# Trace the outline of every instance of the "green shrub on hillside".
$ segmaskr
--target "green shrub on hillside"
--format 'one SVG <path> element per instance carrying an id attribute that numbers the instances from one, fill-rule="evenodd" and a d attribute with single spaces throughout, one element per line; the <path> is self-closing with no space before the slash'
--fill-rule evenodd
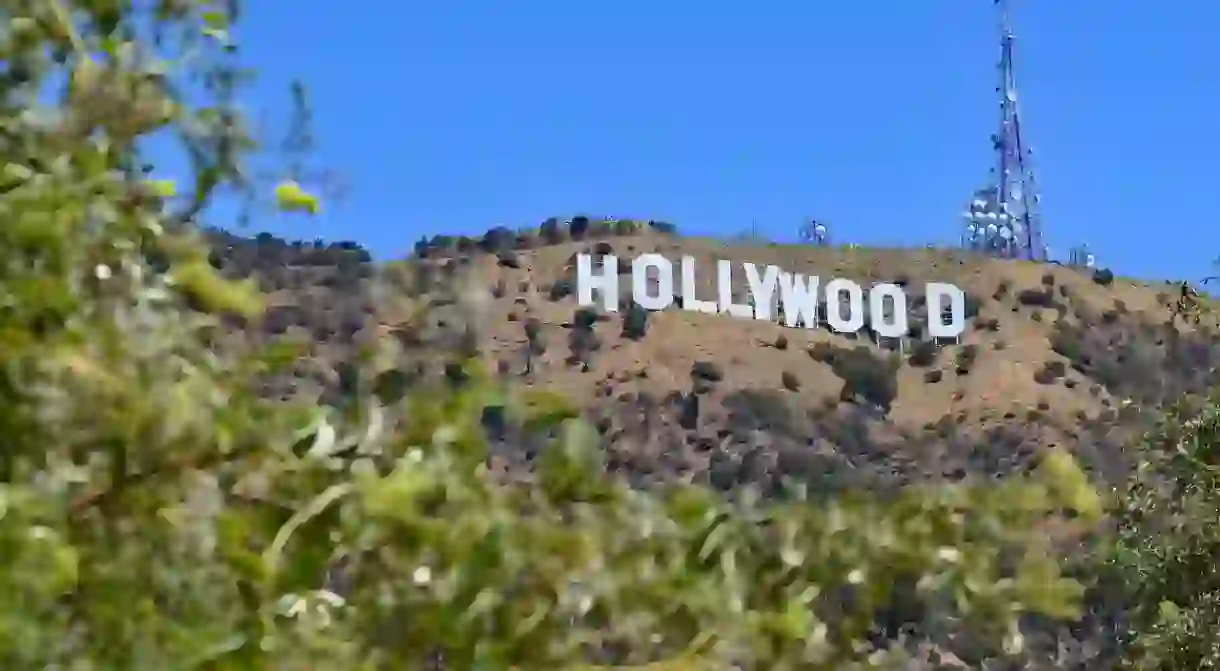
<path id="1" fill-rule="evenodd" d="M 1121 504 L 1117 512 L 1118 538 L 1109 563 L 1114 584 L 1124 586 L 1115 595 L 1128 620 L 1131 664 L 1140 669 L 1220 669 L 1220 575 L 1216 570 L 1220 547 L 1220 410 L 1214 400 L 1201 414 L 1194 412 L 1171 415 L 1142 450 L 1137 475 L 1121 492 Z"/>

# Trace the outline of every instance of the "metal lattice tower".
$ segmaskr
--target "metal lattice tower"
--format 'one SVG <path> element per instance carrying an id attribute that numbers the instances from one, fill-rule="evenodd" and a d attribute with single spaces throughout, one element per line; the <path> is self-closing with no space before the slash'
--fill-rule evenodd
<path id="1" fill-rule="evenodd" d="M 992 255 L 1046 262 L 1047 256 L 1039 210 L 1040 196 L 1032 166 L 1032 151 L 1023 132 L 1015 74 L 1014 60 L 1015 40 L 1010 22 L 1009 0 L 994 0 L 1000 19 L 1001 52 L 999 65 L 1000 83 L 996 90 L 999 95 L 1000 122 L 998 132 L 991 137 L 997 162 L 991 171 L 990 185 L 977 191 L 964 217 L 967 222 L 963 242 L 966 246 Z"/>

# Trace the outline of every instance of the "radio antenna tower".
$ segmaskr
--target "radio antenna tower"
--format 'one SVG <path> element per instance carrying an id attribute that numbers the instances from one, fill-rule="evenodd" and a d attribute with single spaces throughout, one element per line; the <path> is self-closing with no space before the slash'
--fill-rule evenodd
<path id="1" fill-rule="evenodd" d="M 999 68 L 1000 82 L 998 87 L 1000 116 L 998 132 L 991 137 L 996 158 L 989 186 L 977 191 L 964 218 L 968 221 L 963 242 L 968 247 L 996 256 L 1046 262 L 1047 256 L 1039 210 L 1041 198 L 1032 167 L 1032 151 L 1023 132 L 1015 74 L 1014 55 L 1015 38 L 1010 23 L 1009 0 L 994 0 L 1000 19 L 1000 55 Z"/>

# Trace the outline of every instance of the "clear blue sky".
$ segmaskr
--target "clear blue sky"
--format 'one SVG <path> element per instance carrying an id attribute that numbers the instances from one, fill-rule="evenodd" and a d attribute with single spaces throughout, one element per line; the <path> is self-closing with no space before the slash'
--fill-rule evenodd
<path id="1" fill-rule="evenodd" d="M 481 232 L 494 225 L 524 226 L 554 215 L 578 213 L 664 219 L 697 234 L 731 234 L 756 224 L 769 237 L 789 241 L 802 218 L 816 216 L 831 221 L 837 238 L 867 244 L 915 244 L 956 240 L 961 206 L 988 175 L 990 134 L 996 126 L 997 21 L 990 0 L 880 0 L 734 3 L 621 0 L 617 2 L 422 2 L 378 0 L 347 2 L 251 2 L 241 36 L 263 78 L 253 103 L 274 110 L 286 107 L 280 85 L 301 74 L 313 92 L 322 161 L 346 173 L 353 187 L 346 200 L 317 219 L 265 222 L 270 229 L 295 236 L 356 239 L 384 258 L 404 254 L 421 234 Z M 1089 242 L 1101 262 L 1124 274 L 1158 278 L 1199 276 L 1220 251 L 1216 198 L 1220 151 L 1216 114 L 1220 96 L 1220 3 L 1200 0 L 1015 0 L 1018 70 L 1026 127 L 1037 156 L 1049 242 L 1062 255 L 1070 243 Z"/>

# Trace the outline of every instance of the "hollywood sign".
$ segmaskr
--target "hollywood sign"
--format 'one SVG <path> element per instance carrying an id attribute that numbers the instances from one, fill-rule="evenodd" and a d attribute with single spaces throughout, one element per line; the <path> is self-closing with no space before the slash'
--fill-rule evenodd
<path id="1" fill-rule="evenodd" d="M 819 328 L 819 302 L 825 298 L 827 326 L 838 333 L 856 333 L 864 327 L 867 308 L 869 328 L 880 337 L 903 338 L 909 333 L 908 299 L 902 287 L 891 283 L 876 283 L 866 291 L 856 282 L 846 279 L 832 279 L 822 285 L 819 277 L 787 272 L 776 266 L 717 260 L 717 294 L 714 301 L 696 298 L 696 261 L 690 256 L 683 257 L 679 265 L 680 277 L 675 278 L 675 264 L 660 254 L 647 252 L 633 259 L 631 277 L 633 301 L 644 309 L 658 311 L 670 308 L 675 301 L 675 284 L 681 287 L 680 307 L 686 311 L 710 314 L 726 314 L 734 318 L 775 321 L 776 307 L 782 308 L 783 323 L 790 328 Z M 591 254 L 578 254 L 577 259 L 577 289 L 579 305 L 587 307 L 598 305 L 593 292 L 600 294 L 602 308 L 609 313 L 619 311 L 620 281 L 617 256 L 601 255 L 598 263 Z M 926 283 L 925 294 L 929 321 L 927 335 L 936 338 L 957 338 L 965 329 L 965 293 L 951 283 Z M 735 303 L 732 290 L 735 267 L 743 271 L 751 298 L 748 303 Z"/>

